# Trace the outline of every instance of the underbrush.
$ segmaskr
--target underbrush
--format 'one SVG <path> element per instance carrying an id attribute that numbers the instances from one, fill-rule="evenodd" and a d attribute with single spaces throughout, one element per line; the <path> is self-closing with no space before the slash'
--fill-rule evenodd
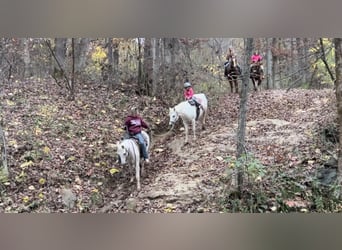
<path id="1" fill-rule="evenodd" d="M 252 154 L 239 159 L 226 158 L 226 161 L 228 165 L 227 172 L 224 179 L 225 183 L 232 184 L 232 179 L 237 170 L 243 171 L 244 177 L 243 185 L 241 185 L 239 191 L 227 188 L 221 201 L 222 210 L 226 212 L 270 213 L 305 212 L 342 212 L 342 203 L 340 199 L 340 191 L 341 187 L 335 181 L 327 185 L 322 183 L 317 173 L 311 172 L 303 171 L 304 166 L 298 166 L 297 170 L 286 171 L 285 166 L 281 167 L 263 166 Z"/>

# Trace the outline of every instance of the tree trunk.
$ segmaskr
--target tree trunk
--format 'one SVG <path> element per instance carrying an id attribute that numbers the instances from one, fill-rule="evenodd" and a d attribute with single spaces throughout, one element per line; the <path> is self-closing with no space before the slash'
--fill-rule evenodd
<path id="1" fill-rule="evenodd" d="M 249 70 L 249 61 L 252 55 L 253 45 L 253 38 L 246 38 L 245 41 L 245 49 L 246 53 L 243 70 L 243 78 L 241 94 L 239 113 L 238 127 L 237 140 L 237 159 L 240 159 L 242 157 L 246 157 L 245 141 L 246 125 L 247 106 L 248 96 Z M 244 171 L 243 167 L 238 169 L 237 179 L 238 189 L 241 194 L 243 183 L 244 175 Z"/>
<path id="2" fill-rule="evenodd" d="M 66 49 L 67 39 L 65 38 L 56 38 L 55 41 L 55 46 L 54 51 L 56 58 L 58 61 L 63 70 L 67 69 L 66 68 Z M 54 67 L 53 75 L 55 79 L 61 79 L 65 76 L 63 76 L 63 72 L 57 64 L 55 62 Z"/>
<path id="3" fill-rule="evenodd" d="M 5 135 L 3 131 L 1 125 L 0 127 L 0 150 L 1 154 L 0 169 L 0 181 L 6 181 L 9 175 L 7 160 L 7 148 L 6 144 Z"/>
<path id="4" fill-rule="evenodd" d="M 75 62 L 75 69 L 76 79 L 81 79 L 82 74 L 86 64 L 87 55 L 89 43 L 90 38 L 75 38 Z"/>
<path id="5" fill-rule="evenodd" d="M 153 70 L 152 83 L 152 95 L 154 96 L 158 93 L 159 89 L 159 83 L 160 71 L 159 73 L 160 67 L 160 40 L 159 38 L 155 38 L 152 42 L 153 61 L 153 67 L 152 65 Z"/>
<path id="6" fill-rule="evenodd" d="M 143 71 L 143 88 L 142 93 L 150 96 L 151 94 L 152 85 L 153 67 L 153 62 L 152 53 L 153 55 L 152 46 L 152 39 L 150 38 L 145 38 L 144 43 L 144 52 Z"/>
<path id="7" fill-rule="evenodd" d="M 113 44 L 113 65 L 114 81 L 113 86 L 119 84 L 120 79 L 119 70 L 119 56 L 120 58 L 119 49 L 120 41 L 116 39 L 114 39 Z"/>
<path id="8" fill-rule="evenodd" d="M 32 75 L 31 64 L 30 56 L 29 45 L 29 38 L 24 38 L 22 39 L 23 49 L 23 56 L 22 54 L 24 65 L 24 71 L 22 75 L 24 78 L 33 76 Z"/>
<path id="9" fill-rule="evenodd" d="M 272 57 L 272 38 L 267 38 L 267 46 L 266 57 L 267 75 L 267 89 L 269 89 L 274 86 L 273 81 L 273 73 L 272 68 L 273 70 Z"/>
<path id="10" fill-rule="evenodd" d="M 143 89 L 143 84 L 144 80 L 143 76 L 142 61 L 142 43 L 141 45 L 142 39 L 140 38 L 138 38 L 138 90 L 139 94 L 141 94 Z"/>
<path id="11" fill-rule="evenodd" d="M 339 140 L 338 161 L 338 179 L 339 183 L 337 184 L 342 184 L 342 38 L 336 38 L 334 39 L 335 51 L 335 68 L 336 78 L 335 82 L 336 90 L 337 106 L 338 118 L 339 136 Z"/>
<path id="12" fill-rule="evenodd" d="M 273 79 L 272 80 L 273 84 L 273 88 L 278 89 L 279 89 L 280 85 L 279 80 L 279 39 L 277 38 L 273 38 L 272 41 L 272 75 Z"/>
<path id="13" fill-rule="evenodd" d="M 71 42 L 72 54 L 72 66 L 71 79 L 69 85 L 69 100 L 74 100 L 75 96 L 75 38 L 72 38 Z"/>

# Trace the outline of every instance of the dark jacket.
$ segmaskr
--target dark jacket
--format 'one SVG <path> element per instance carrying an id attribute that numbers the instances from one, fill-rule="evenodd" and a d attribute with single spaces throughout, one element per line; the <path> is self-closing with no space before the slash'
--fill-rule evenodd
<path id="1" fill-rule="evenodd" d="M 130 134 L 134 135 L 141 132 L 142 128 L 142 127 L 148 129 L 149 129 L 149 127 L 144 121 L 141 117 L 137 116 L 133 116 L 131 115 L 127 117 L 125 121 L 125 126 Z"/>

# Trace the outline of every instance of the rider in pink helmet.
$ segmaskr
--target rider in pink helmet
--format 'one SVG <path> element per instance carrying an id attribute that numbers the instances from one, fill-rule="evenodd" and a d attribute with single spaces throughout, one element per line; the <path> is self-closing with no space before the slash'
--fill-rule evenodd
<path id="1" fill-rule="evenodd" d="M 253 55 L 251 57 L 251 68 L 254 64 L 258 64 L 260 65 L 261 73 L 261 77 L 263 80 L 264 76 L 264 72 L 262 60 L 264 58 L 258 53 L 260 52 L 255 51 Z"/>

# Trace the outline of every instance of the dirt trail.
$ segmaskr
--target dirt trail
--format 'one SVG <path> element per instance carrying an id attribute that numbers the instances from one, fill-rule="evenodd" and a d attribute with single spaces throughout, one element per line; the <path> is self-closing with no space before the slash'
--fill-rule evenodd
<path id="1" fill-rule="evenodd" d="M 127 93 L 120 91 L 108 92 L 103 85 L 83 85 L 75 101 L 66 102 L 62 90 L 52 84 L 48 89 L 45 82 L 7 85 L 3 94 L 0 98 L 3 110 L 4 129 L 8 138 L 8 156 L 11 179 L 4 186 L 0 186 L 4 190 L 0 207 L 0 211 L 33 212 L 138 212 L 146 213 L 161 212 L 221 212 L 227 165 L 226 158 L 235 158 L 238 110 L 240 98 L 236 95 L 228 94 L 219 99 L 209 95 L 209 114 L 205 131 L 199 132 L 197 140 L 193 141 L 191 130 L 189 135 L 190 145 L 184 145 L 184 131 L 178 123 L 173 133 L 163 136 L 156 136 L 151 153 L 151 162 L 146 168 L 146 174 L 142 179 L 142 190 L 137 192 L 135 183 L 128 182 L 123 170 L 113 175 L 108 171 L 117 168 L 114 146 L 121 135 L 122 120 L 130 103 L 122 101 L 119 105 L 117 100 L 127 100 Z M 336 114 L 335 97 L 333 90 L 292 90 L 288 92 L 281 90 L 272 90 L 249 94 L 247 121 L 246 150 L 269 168 L 281 168 L 282 172 L 295 169 L 302 171 L 313 171 L 316 166 L 311 164 L 325 157 L 327 153 L 316 145 L 323 127 L 334 122 Z M 168 123 L 168 117 L 161 117 L 166 108 L 157 100 L 146 97 L 145 101 L 149 104 L 145 117 L 152 122 Z M 66 197 L 72 206 L 65 206 Z"/>
<path id="2" fill-rule="evenodd" d="M 153 159 L 152 164 L 158 162 L 158 154 L 167 154 L 167 162 L 147 185 L 145 185 L 140 193 L 131 195 L 124 207 L 125 211 L 140 212 L 220 212 L 219 204 L 224 185 L 221 181 L 227 167 L 225 159 L 229 156 L 234 157 L 236 146 L 237 116 L 238 97 L 233 95 L 221 100 L 223 104 L 211 111 L 207 130 L 201 132 L 196 141 L 192 141 L 192 134 L 189 135 L 190 144 L 184 146 L 184 130 L 178 130 L 164 142 L 156 142 L 152 155 Z M 267 91 L 250 95 L 247 127 L 246 134 L 246 148 L 265 165 L 271 167 L 275 165 L 290 166 L 290 160 L 304 158 L 309 156 L 319 158 L 321 153 L 305 145 L 314 145 L 314 134 L 322 124 L 332 122 L 334 118 L 333 112 L 327 113 L 326 111 L 331 109 L 334 98 L 332 91 L 301 91 L 287 92 L 279 90 L 277 91 Z"/>

